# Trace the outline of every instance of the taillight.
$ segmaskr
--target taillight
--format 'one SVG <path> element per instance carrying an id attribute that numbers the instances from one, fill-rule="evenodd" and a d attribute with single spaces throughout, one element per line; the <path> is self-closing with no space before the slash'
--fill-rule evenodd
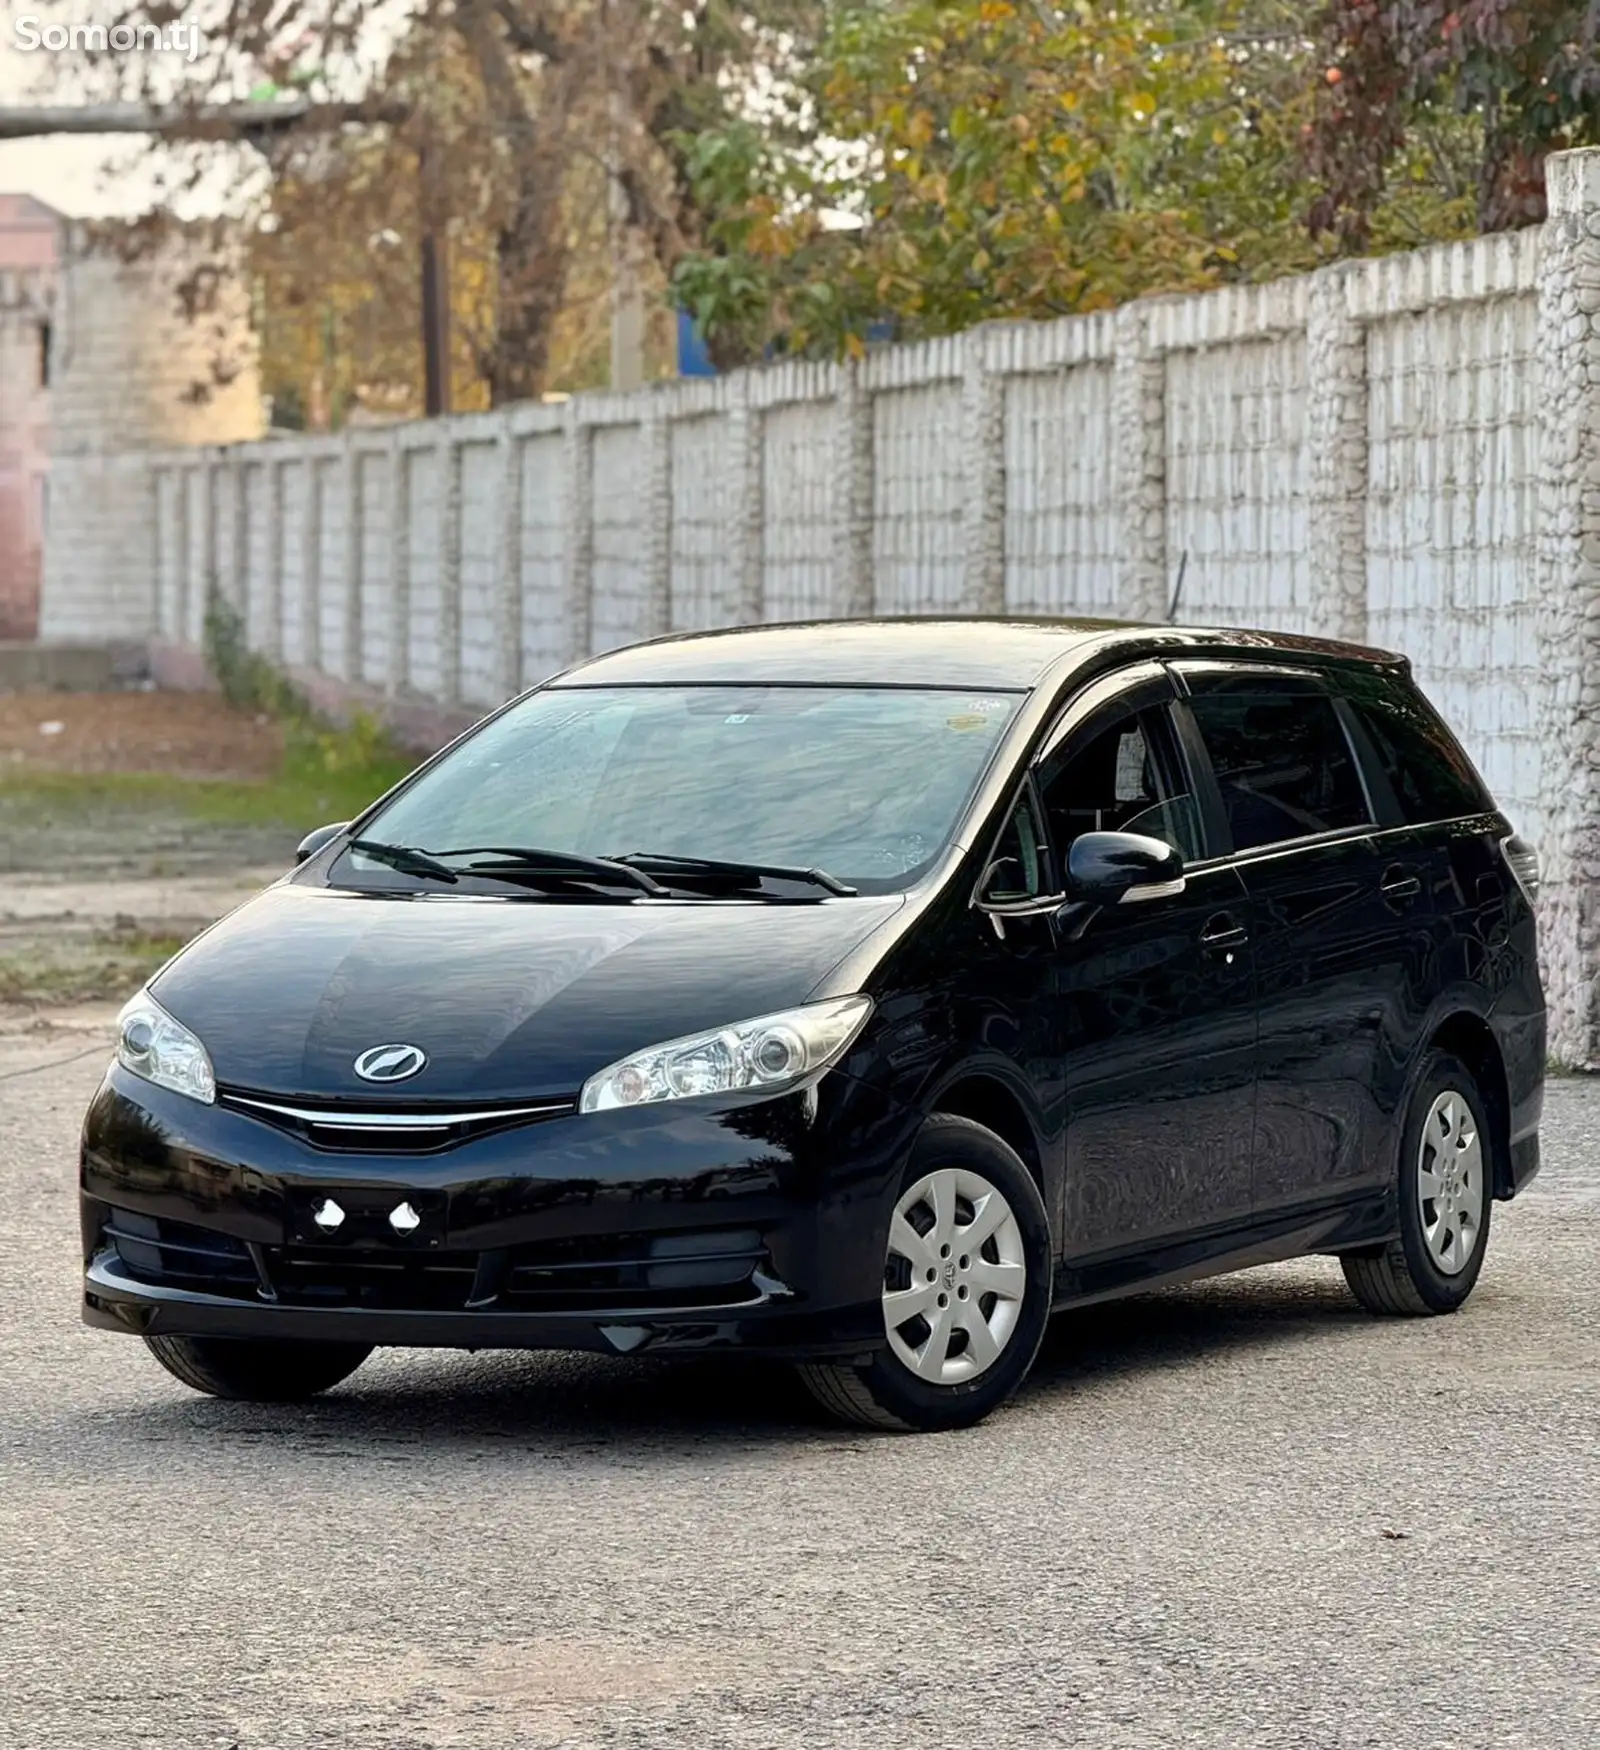
<path id="1" fill-rule="evenodd" d="M 1537 900 L 1540 884 L 1540 869 L 1537 851 L 1519 836 L 1513 835 L 1502 841 L 1501 848 L 1505 861 L 1523 893 L 1531 904 Z"/>

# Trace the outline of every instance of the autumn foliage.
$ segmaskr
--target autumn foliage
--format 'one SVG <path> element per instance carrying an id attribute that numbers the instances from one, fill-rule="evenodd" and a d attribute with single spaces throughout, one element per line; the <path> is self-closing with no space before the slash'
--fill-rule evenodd
<path id="1" fill-rule="evenodd" d="M 1320 41 L 1328 62 L 1326 86 L 1310 138 L 1309 164 L 1323 186 L 1310 216 L 1314 230 L 1334 233 L 1347 246 L 1363 248 L 1371 239 L 1372 216 L 1390 183 L 1396 159 L 1421 127 L 1444 112 L 1469 119 L 1475 139 L 1473 174 L 1476 226 L 1492 232 L 1540 221 L 1545 214 L 1543 164 L 1549 153 L 1600 139 L 1600 2 L 1587 0 L 1329 0 Z"/>
<path id="2" fill-rule="evenodd" d="M 309 94 L 398 98 L 404 122 L 272 146 L 255 256 L 272 381 L 317 421 L 373 396 L 415 405 L 417 248 L 424 233 L 448 240 L 456 321 L 456 406 L 498 403 L 603 380 L 608 279 L 619 225 L 645 254 L 664 369 L 674 304 L 694 313 L 722 367 L 783 353 L 830 357 L 861 351 L 873 335 L 934 336 L 994 318 L 1040 318 L 1107 308 L 1133 297 L 1270 278 L 1328 261 L 1538 221 L 1549 152 L 1600 140 L 1600 0 L 689 0 L 411 0 L 406 27 L 356 86 L 349 79 L 371 0 L 234 0 L 211 91 L 265 68 Z"/>

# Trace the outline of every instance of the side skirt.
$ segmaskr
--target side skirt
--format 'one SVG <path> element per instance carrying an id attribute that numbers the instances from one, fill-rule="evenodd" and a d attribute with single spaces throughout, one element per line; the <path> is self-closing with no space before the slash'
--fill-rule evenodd
<path id="1" fill-rule="evenodd" d="M 1385 1193 L 1368 1191 L 1354 1197 L 1275 1213 L 1269 1220 L 1186 1237 L 1157 1246 L 1069 1260 L 1058 1264 L 1054 1307 L 1058 1310 L 1314 1254 L 1335 1253 L 1387 1241 L 1398 1231 L 1392 1201 Z"/>

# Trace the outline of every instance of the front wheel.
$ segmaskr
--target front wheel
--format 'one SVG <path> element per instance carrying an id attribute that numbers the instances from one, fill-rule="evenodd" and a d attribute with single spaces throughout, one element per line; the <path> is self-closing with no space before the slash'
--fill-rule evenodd
<path id="1" fill-rule="evenodd" d="M 194 1390 L 225 1399 L 265 1402 L 299 1402 L 328 1389 L 350 1376 L 370 1356 L 372 1346 L 352 1343 L 285 1340 L 150 1336 L 144 1339 L 151 1353 L 169 1373 Z"/>
<path id="2" fill-rule="evenodd" d="M 836 1416 L 862 1425 L 890 1431 L 934 1431 L 969 1426 L 981 1420 L 1015 1391 L 1033 1364 L 1048 1318 L 1051 1300 L 1051 1250 L 1048 1223 L 1038 1189 L 1019 1157 L 996 1134 L 965 1118 L 935 1114 L 918 1137 L 887 1229 L 882 1297 L 885 1348 L 863 1365 L 821 1364 L 801 1366 L 801 1376 L 815 1397 Z"/>
<path id="3" fill-rule="evenodd" d="M 1423 1064 L 1407 1111 L 1397 1166 L 1397 1190 L 1400 1236 L 1384 1245 L 1341 1256 L 1341 1263 L 1349 1286 L 1365 1309 L 1383 1316 L 1425 1316 L 1453 1311 L 1467 1300 L 1481 1271 L 1488 1242 L 1493 1195 L 1494 1145 L 1486 1103 L 1471 1071 L 1451 1054 L 1434 1050 Z"/>

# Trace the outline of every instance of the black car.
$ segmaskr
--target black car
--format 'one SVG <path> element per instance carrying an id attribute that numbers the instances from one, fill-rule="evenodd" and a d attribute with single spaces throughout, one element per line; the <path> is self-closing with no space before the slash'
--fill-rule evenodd
<path id="1" fill-rule="evenodd" d="M 1492 1211 L 1536 1172 L 1546 1030 L 1532 912 L 1537 866 L 1397 656 L 1285 636 L 1034 621 L 903 620 L 771 627 L 667 638 L 598 657 L 521 696 L 433 759 L 357 821 L 313 832 L 294 871 L 191 943 L 123 1011 L 116 1056 L 86 1118 L 81 1168 L 86 1320 L 137 1335 L 187 1385 L 228 1398 L 293 1399 L 333 1386 L 380 1344 L 585 1349 L 626 1356 L 726 1349 L 790 1358 L 829 1409 L 876 1428 L 939 1429 L 976 1422 L 1024 1379 L 1052 1310 L 1306 1253 L 1337 1254 L 1356 1297 L 1375 1313 L 1439 1314 L 1464 1303 L 1484 1262 Z"/>

